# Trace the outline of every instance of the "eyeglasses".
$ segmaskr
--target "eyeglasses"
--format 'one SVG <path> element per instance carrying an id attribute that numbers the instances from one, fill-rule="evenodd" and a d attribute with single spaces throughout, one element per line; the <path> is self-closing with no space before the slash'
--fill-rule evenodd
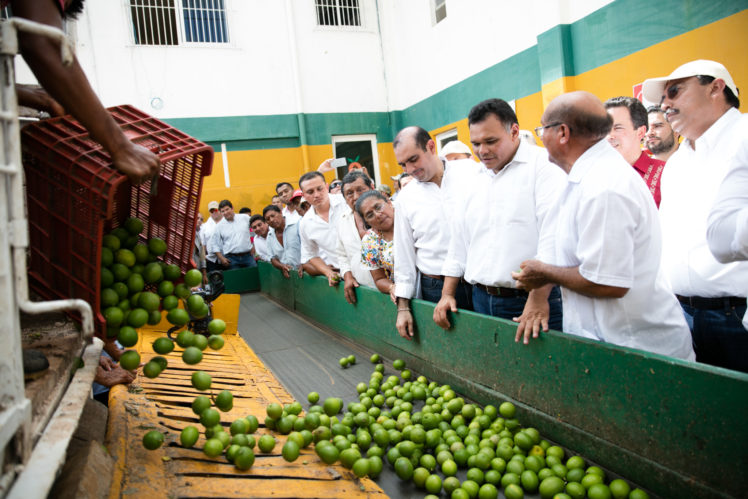
<path id="1" fill-rule="evenodd" d="M 543 126 L 536 127 L 534 130 L 537 136 L 542 140 L 543 138 L 544 131 L 545 129 L 561 125 L 564 123 L 562 122 L 557 122 L 555 123 Z"/>
<path id="2" fill-rule="evenodd" d="M 685 84 L 679 83 L 681 84 L 672 85 L 666 89 L 664 94 L 661 99 L 660 104 L 662 104 L 666 98 L 669 100 L 674 100 L 683 88 Z"/>
<path id="3" fill-rule="evenodd" d="M 338 181 L 335 181 L 330 184 L 330 188 L 336 188 L 342 185 L 342 182 Z"/>
<path id="4" fill-rule="evenodd" d="M 368 222 L 374 219 L 377 214 L 382 213 L 384 209 L 386 204 L 383 202 L 378 202 L 373 206 L 371 210 L 366 212 L 364 215 L 364 220 Z"/>

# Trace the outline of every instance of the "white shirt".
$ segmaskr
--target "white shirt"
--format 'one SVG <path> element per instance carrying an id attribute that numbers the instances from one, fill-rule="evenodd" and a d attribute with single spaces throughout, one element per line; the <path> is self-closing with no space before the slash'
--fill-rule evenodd
<path id="1" fill-rule="evenodd" d="M 337 268 L 339 267 L 337 256 L 337 221 L 348 208 L 342 194 L 329 194 L 330 206 L 327 222 L 318 215 L 312 206 L 303 217 L 299 229 L 299 233 L 301 240 L 301 262 L 305 263 L 314 257 L 320 257 L 325 263 Z"/>
<path id="2" fill-rule="evenodd" d="M 536 257 L 540 229 L 547 212 L 567 184 L 566 174 L 560 168 L 549 161 L 547 150 L 521 142 L 513 159 L 496 174 L 482 164 L 472 182 L 472 188 L 464 193 L 460 210 L 452 215 L 452 235 L 447 259 L 444 264 L 442 274 L 449 276 L 464 277 L 468 282 L 501 287 L 514 287 L 515 283 L 510 274 L 518 269 L 521 262 Z"/>
<path id="3" fill-rule="evenodd" d="M 679 304 L 669 287 L 660 267 L 661 253 L 661 238 L 658 214 L 653 198 L 639 175 L 606 140 L 601 140 L 582 155 L 572 167 L 567 184 L 556 204 L 548 213 L 539 244 L 539 260 L 561 267 L 579 267 L 580 274 L 586 279 L 597 284 L 629 288 L 623 298 L 591 298 L 562 287 L 563 317 L 563 331 L 569 333 L 614 344 L 690 360 L 695 360 L 690 332 Z"/>
<path id="4" fill-rule="evenodd" d="M 251 250 L 253 246 L 251 240 L 249 229 L 249 216 L 245 214 L 236 213 L 230 223 L 225 217 L 217 224 L 211 240 L 211 247 L 215 252 L 219 252 L 224 256 L 231 254 L 245 253 Z"/>
<path id="5" fill-rule="evenodd" d="M 293 211 L 289 210 L 287 206 L 284 206 L 282 210 L 282 214 L 286 220 L 286 224 L 294 223 L 298 223 L 301 219 L 301 217 L 297 211 L 293 210 Z"/>
<path id="6" fill-rule="evenodd" d="M 207 221 L 202 224 L 200 231 L 200 240 L 206 250 L 206 259 L 214 263 L 216 262 L 217 258 L 215 254 L 215 250 L 211 249 L 211 240 L 217 224 L 210 216 Z"/>
<path id="7" fill-rule="evenodd" d="M 299 223 L 286 223 L 283 232 L 283 245 L 281 245 L 277 238 L 275 231 L 272 236 L 268 235 L 268 243 L 269 249 L 272 254 L 272 258 L 278 258 L 281 264 L 289 265 L 295 269 L 299 267 L 300 261 L 301 245 L 299 235 Z"/>
<path id="8" fill-rule="evenodd" d="M 268 235 L 264 238 L 256 234 L 253 241 L 256 253 L 263 261 L 270 262 L 272 255 L 268 247 L 268 239 L 274 236 L 274 232 L 272 228 L 269 228 Z"/>
<path id="9" fill-rule="evenodd" d="M 396 296 L 410 299 L 414 297 L 417 287 L 418 270 L 423 274 L 442 275 L 442 268 L 447 256 L 451 231 L 449 226 L 451 217 L 455 216 L 461 193 L 474 188 L 471 181 L 481 164 L 468 159 L 447 162 L 440 158 L 445 164 L 445 170 L 440 187 L 432 182 L 421 182 L 416 179 L 407 184 L 400 192 L 395 203 L 394 240 L 394 276 Z"/>
<path id="10" fill-rule="evenodd" d="M 689 141 L 685 141 L 668 161 L 662 177 L 660 214 L 663 242 L 663 268 L 674 292 L 684 296 L 715 297 L 748 295 L 748 262 L 720 264 L 711 253 L 706 239 L 708 214 L 717 197 L 718 190 L 727 173 L 730 161 L 737 151 L 746 119 L 737 109 L 731 108 L 695 141 L 695 151 Z"/>
<path id="11" fill-rule="evenodd" d="M 344 276 L 346 272 L 350 271 L 357 282 L 361 285 L 374 288 L 375 284 L 369 269 L 363 263 L 361 256 L 361 239 L 355 221 L 354 212 L 349 208 L 346 212 L 342 214 L 338 222 L 337 227 L 338 240 L 337 247 L 337 254 L 341 277 Z"/>
<path id="12" fill-rule="evenodd" d="M 739 138 L 740 145 L 728 168 L 728 171 L 719 189 L 716 200 L 708 217 L 707 238 L 711 252 L 721 261 L 726 262 L 740 260 L 748 260 L 748 126 Z"/>

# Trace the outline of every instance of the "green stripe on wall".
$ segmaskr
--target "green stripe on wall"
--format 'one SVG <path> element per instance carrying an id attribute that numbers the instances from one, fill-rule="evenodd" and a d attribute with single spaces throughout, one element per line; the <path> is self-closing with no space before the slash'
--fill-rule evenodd
<path id="1" fill-rule="evenodd" d="M 748 6 L 747 0 L 663 0 L 656 2 L 649 0 L 617 0 L 569 25 L 559 25 L 537 36 L 537 44 L 402 110 L 388 112 L 328 113 L 165 119 L 169 124 L 220 149 L 220 143 L 227 143 L 227 150 L 253 150 L 329 144 L 333 135 L 376 134 L 378 142 L 390 142 L 397 131 L 405 126 L 419 125 L 427 129 L 434 129 L 465 118 L 473 105 L 486 98 L 497 97 L 507 100 L 518 99 L 540 91 L 542 85 L 566 76 L 574 76 L 599 67 L 666 40 L 740 12 Z M 306 130 L 305 137 L 300 137 L 299 125 L 300 118 Z"/>

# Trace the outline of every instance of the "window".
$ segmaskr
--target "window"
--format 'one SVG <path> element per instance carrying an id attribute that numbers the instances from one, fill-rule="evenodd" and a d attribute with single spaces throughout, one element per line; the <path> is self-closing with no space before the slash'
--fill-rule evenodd
<path id="1" fill-rule="evenodd" d="M 446 0 L 431 0 L 432 6 L 432 24 L 435 25 L 445 19 L 447 15 L 446 4 Z"/>
<path id="2" fill-rule="evenodd" d="M 361 16 L 358 0 L 315 0 L 315 4 L 317 17 L 317 24 L 320 26 L 361 26 Z"/>
<path id="3" fill-rule="evenodd" d="M 229 43 L 226 17 L 225 0 L 130 0 L 130 7 L 133 29 L 134 43 L 140 45 L 178 45 L 182 43 Z"/>
<path id="4" fill-rule="evenodd" d="M 352 165 L 355 168 L 363 166 L 376 184 L 380 183 L 378 163 L 378 156 L 376 135 L 372 134 L 359 135 L 333 136 L 332 140 L 334 155 L 335 158 L 346 158 L 348 165 L 336 169 L 336 178 L 341 179 L 347 174 Z"/>
<path id="5" fill-rule="evenodd" d="M 458 140 L 458 133 L 456 128 L 437 134 L 436 137 L 436 141 L 438 152 L 440 155 L 442 150 L 449 142 L 453 141 Z"/>

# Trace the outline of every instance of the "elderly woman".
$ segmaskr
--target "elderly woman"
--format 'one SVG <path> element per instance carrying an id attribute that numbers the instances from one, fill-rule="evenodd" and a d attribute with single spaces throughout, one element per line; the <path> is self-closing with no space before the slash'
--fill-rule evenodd
<path id="1" fill-rule="evenodd" d="M 355 209 L 367 225 L 369 229 L 363 237 L 361 242 L 362 248 L 362 260 L 365 266 L 369 268 L 377 289 L 383 293 L 389 293 L 394 303 L 393 262 L 394 208 L 388 196 L 377 190 L 363 193 L 355 205 Z"/>

